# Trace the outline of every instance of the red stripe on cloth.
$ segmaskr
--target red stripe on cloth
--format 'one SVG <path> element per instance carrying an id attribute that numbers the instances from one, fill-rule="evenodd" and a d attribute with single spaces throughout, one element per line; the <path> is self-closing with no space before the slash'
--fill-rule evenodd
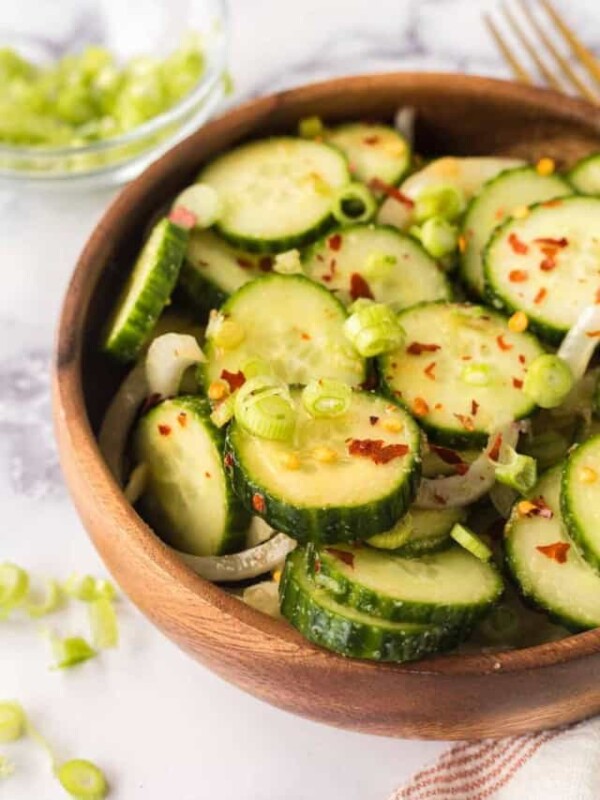
<path id="1" fill-rule="evenodd" d="M 527 736 L 513 737 L 497 741 L 463 742 L 453 746 L 440 757 L 436 763 L 416 774 L 409 784 L 397 790 L 388 800 L 487 800 L 497 791 L 508 783 L 519 769 L 531 758 L 544 743 L 558 735 L 559 731 L 550 731 Z"/>

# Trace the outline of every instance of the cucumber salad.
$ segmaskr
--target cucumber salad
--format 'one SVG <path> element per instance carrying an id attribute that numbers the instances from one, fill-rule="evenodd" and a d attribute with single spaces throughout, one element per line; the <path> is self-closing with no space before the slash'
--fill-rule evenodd
<path id="1" fill-rule="evenodd" d="M 347 657 L 403 662 L 455 648 L 492 650 L 526 647 L 600 625 L 600 372 L 592 360 L 600 335 L 600 153 L 560 173 L 550 157 L 534 163 L 499 157 L 443 157 L 427 161 L 412 152 L 406 108 L 392 124 L 360 121 L 326 126 L 317 116 L 301 120 L 295 133 L 243 143 L 210 161 L 149 230 L 101 337 L 105 354 L 123 365 L 124 379 L 106 412 L 98 444 L 111 471 L 143 519 L 192 569 L 265 613 L 284 618 L 311 642 Z"/>

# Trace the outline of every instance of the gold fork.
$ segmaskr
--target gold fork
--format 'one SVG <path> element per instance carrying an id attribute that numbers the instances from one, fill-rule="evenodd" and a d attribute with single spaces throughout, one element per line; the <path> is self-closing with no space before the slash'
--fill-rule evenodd
<path id="1" fill-rule="evenodd" d="M 529 68 L 503 35 L 489 14 L 484 15 L 485 22 L 500 51 L 513 73 L 516 79 L 523 83 L 533 85 L 539 82 L 538 76 L 542 77 L 546 84 L 560 91 L 573 91 L 593 102 L 600 103 L 600 62 L 571 29 L 549 0 L 539 0 L 539 4 L 556 30 L 567 44 L 576 61 L 582 66 L 591 79 L 592 86 L 582 79 L 546 32 L 541 22 L 532 10 L 530 0 L 518 0 L 528 27 L 520 22 L 504 2 L 501 7 L 509 27 L 530 58 L 536 70 Z"/>

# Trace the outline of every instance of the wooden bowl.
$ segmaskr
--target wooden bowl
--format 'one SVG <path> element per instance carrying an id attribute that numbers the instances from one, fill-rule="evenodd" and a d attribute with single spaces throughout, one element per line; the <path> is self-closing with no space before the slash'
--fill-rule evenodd
<path id="1" fill-rule="evenodd" d="M 99 223 L 80 258 L 66 297 L 59 328 L 53 387 L 56 430 L 66 479 L 81 517 L 97 549 L 121 587 L 151 621 L 187 652 L 230 682 L 283 709 L 333 725 L 381 735 L 435 739 L 494 737 L 533 731 L 577 720 L 600 711 L 600 629 L 544 645 L 500 654 L 449 655 L 401 666 L 348 660 L 311 645 L 287 624 L 267 617 L 193 574 L 164 546 L 127 503 L 101 457 L 94 435 L 104 410 L 123 373 L 97 352 L 99 331 L 154 211 L 194 178 L 203 162 L 246 137 L 294 129 L 299 118 L 317 113 L 327 120 L 350 118 L 390 118 L 401 104 L 417 108 L 417 150 L 426 154 L 511 154 L 535 158 L 544 154 L 567 162 L 600 146 L 600 108 L 555 93 L 492 80 L 462 76 L 404 73 L 340 79 L 295 89 L 252 101 L 213 121 L 165 155 L 122 192 Z"/>

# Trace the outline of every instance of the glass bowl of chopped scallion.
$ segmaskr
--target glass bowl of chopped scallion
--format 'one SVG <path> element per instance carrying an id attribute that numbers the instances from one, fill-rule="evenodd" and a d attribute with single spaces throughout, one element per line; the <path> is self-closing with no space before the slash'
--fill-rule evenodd
<path id="1" fill-rule="evenodd" d="M 37 187 L 98 186 L 123 183 L 135 177 L 154 159 L 205 121 L 217 107 L 228 89 L 227 56 L 228 27 L 225 0 L 60 0 L 38 0 L 34 3 L 25 2 L 5 5 L 0 13 L 0 184 L 33 184 Z"/>

